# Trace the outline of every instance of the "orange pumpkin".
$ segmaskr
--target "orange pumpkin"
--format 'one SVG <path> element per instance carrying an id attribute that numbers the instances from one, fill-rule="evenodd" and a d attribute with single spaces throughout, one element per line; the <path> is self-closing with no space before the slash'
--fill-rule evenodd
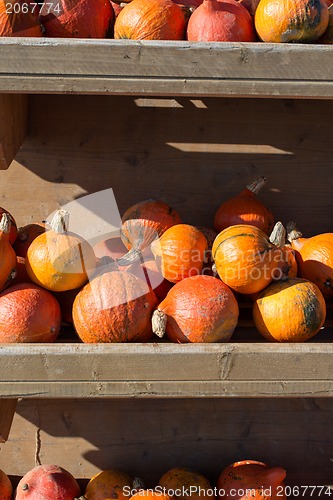
<path id="1" fill-rule="evenodd" d="M 134 0 L 123 8 L 116 19 L 114 30 L 114 39 L 151 40 L 182 40 L 185 38 L 186 20 L 185 14 L 182 8 L 171 0 Z"/>
<path id="2" fill-rule="evenodd" d="M 134 494 L 129 500 L 171 500 L 172 497 L 165 493 L 160 491 L 154 491 L 150 489 L 146 490 L 141 490 Z"/>
<path id="3" fill-rule="evenodd" d="M 286 277 L 292 278 L 297 276 L 297 272 L 298 270 L 295 252 L 291 246 L 286 244 L 285 237 L 286 239 L 286 231 L 284 227 L 281 222 L 277 222 L 274 227 L 269 239 L 274 245 L 282 250 L 281 261 L 276 262 L 276 268 L 274 271 L 274 279 L 282 279 Z"/>
<path id="4" fill-rule="evenodd" d="M 287 225 L 287 237 L 288 241 L 292 244 L 292 248 L 296 251 L 299 251 L 304 244 L 306 243 L 309 238 L 304 238 L 302 234 L 297 228 L 297 227 L 296 223 L 291 221 Z"/>
<path id="5" fill-rule="evenodd" d="M 76 297 L 73 306 L 73 319 L 76 332 L 83 342 L 90 343 L 105 342 L 146 342 L 152 337 L 151 322 L 152 313 L 158 302 L 155 293 L 147 288 L 146 283 L 130 273 L 121 271 L 111 271 L 96 277 L 81 290 Z"/>
<path id="6" fill-rule="evenodd" d="M 16 275 L 16 271 L 15 270 L 17 261 L 16 256 L 9 239 L 10 235 L 11 221 L 10 215 L 6 213 L 3 213 L 0 223 L 0 291 L 2 290 L 11 284 Z"/>
<path id="7" fill-rule="evenodd" d="M 127 474 L 121 471 L 111 469 L 109 470 L 105 470 L 98 473 L 92 477 L 86 487 L 84 495 L 84 500 L 128 500 L 129 496 L 127 492 L 133 489 L 133 479 Z"/>
<path id="8" fill-rule="evenodd" d="M 235 462 L 224 469 L 217 480 L 217 489 L 225 494 L 220 494 L 219 500 L 225 499 L 244 500 L 279 500 L 277 499 L 285 500 L 284 485 L 284 480 L 286 476 L 286 472 L 284 468 L 280 467 L 270 467 L 262 462 L 251 460 Z"/>
<path id="9" fill-rule="evenodd" d="M 164 299 L 171 288 L 172 288 L 173 284 L 165 279 L 162 275 L 157 266 L 155 260 L 144 260 L 143 262 L 137 261 L 127 268 L 127 271 L 136 276 L 147 283 L 148 287 L 154 291 L 159 302 Z"/>
<path id="10" fill-rule="evenodd" d="M 0 294 L 0 343 L 53 342 L 57 337 L 59 333 L 61 324 L 61 314 L 59 304 L 52 294 L 32 283 L 20 283 L 9 288 Z"/>
<path id="11" fill-rule="evenodd" d="M 1 470 L 0 471 L 0 496 L 1 500 L 12 500 L 13 494 L 13 487 L 10 480 L 6 474 Z"/>
<path id="12" fill-rule="evenodd" d="M 94 271 L 96 264 L 96 259 L 92 248 L 89 243 L 78 235 L 69 231 L 68 230 L 69 213 L 64 210 L 60 210 L 55 213 L 50 225 L 51 229 L 35 238 L 28 249 L 26 257 L 26 265 L 28 274 L 33 282 L 51 291 L 64 291 L 78 288 L 85 284 L 88 279 L 88 275 Z"/>
<path id="13" fill-rule="evenodd" d="M 17 236 L 17 227 L 16 222 L 13 216 L 5 209 L 1 207 L 0 208 L 0 221 L 4 213 L 8 215 L 9 217 L 10 223 L 9 238 L 9 242 L 13 245 L 16 240 Z"/>
<path id="14" fill-rule="evenodd" d="M 228 228 L 221 232 L 214 241 L 212 252 L 217 272 L 223 282 L 227 284 L 234 291 L 245 294 L 252 294 L 263 290 L 274 278 L 274 271 L 278 262 L 280 262 L 283 258 L 281 250 L 271 243 L 267 235 L 257 227 L 249 225 L 236 225 Z"/>
<path id="15" fill-rule="evenodd" d="M 182 500 L 190 499 L 193 500 L 197 500 L 210 497 L 213 500 L 216 498 L 210 494 L 204 494 L 208 490 L 212 491 L 212 487 L 208 480 L 201 474 L 185 468 L 172 468 L 161 477 L 158 483 L 159 487 L 163 488 L 163 491 L 180 491 L 181 494 L 173 497 Z M 188 494 L 185 493 L 187 490 Z"/>
<path id="16" fill-rule="evenodd" d="M 259 228 L 267 234 L 271 232 L 274 222 L 274 216 L 257 197 L 257 196 L 267 181 L 265 177 L 260 177 L 250 184 L 236 196 L 231 198 L 223 203 L 216 212 L 214 220 L 214 226 L 217 232 L 220 232 L 230 226 L 241 224 L 247 224 L 255 226 Z"/>
<path id="17" fill-rule="evenodd" d="M 328 6 L 325 0 L 260 0 L 260 1 L 255 13 L 255 24 L 256 30 L 261 40 L 265 42 L 281 43 L 284 42 L 314 42 L 322 36 L 327 28 L 329 20 Z"/>
<path id="18" fill-rule="evenodd" d="M 159 305 L 153 315 L 152 322 L 154 333 L 161 337 L 166 333 L 169 339 L 175 342 L 225 342 L 229 341 L 237 324 L 239 311 L 237 302 L 231 290 L 219 279 L 209 276 L 200 275 L 187 278 L 176 284 L 169 292 L 167 296 Z"/>
<path id="19" fill-rule="evenodd" d="M 187 277 L 199 274 L 202 270 L 206 252 L 208 246 L 207 241 L 203 233 L 193 226 L 185 224 L 178 224 L 168 229 L 158 240 L 153 241 L 151 248 L 158 266 L 164 278 L 173 283 L 176 283 Z"/>
<path id="20" fill-rule="evenodd" d="M 325 297 L 333 297 L 333 233 L 326 233 L 317 235 L 310 238 L 302 238 L 301 233 L 296 231 L 288 233 L 292 246 L 296 252 L 296 257 L 300 276 L 311 281 L 317 285 Z"/>
<path id="21" fill-rule="evenodd" d="M 19 228 L 15 242 L 13 245 L 13 247 L 17 255 L 25 258 L 28 249 L 33 240 L 39 235 L 44 233 L 47 229 L 45 223 L 33 223 Z"/>
<path id="22" fill-rule="evenodd" d="M 326 315 L 326 305 L 322 294 L 317 286 L 310 281 L 298 278 L 291 278 L 284 281 L 278 281 L 273 283 L 260 293 L 253 306 L 253 316 L 256 327 L 263 337 L 270 341 L 277 342 L 303 342 L 313 337 L 320 330 L 324 323 Z"/>
<path id="23" fill-rule="evenodd" d="M 166 203 L 158 200 L 149 199 L 138 203 L 129 208 L 122 217 L 121 238 L 124 244 L 130 252 L 123 257 L 117 260 L 118 265 L 122 266 L 131 264 L 131 262 L 139 259 L 142 252 L 145 249 L 156 239 L 162 235 L 166 230 L 176 224 L 182 223 L 179 214 Z"/>
<path id="24" fill-rule="evenodd" d="M 42 37 L 42 30 L 40 25 L 37 20 L 37 5 L 34 1 L 18 0 L 0 0 L 0 37 Z"/>

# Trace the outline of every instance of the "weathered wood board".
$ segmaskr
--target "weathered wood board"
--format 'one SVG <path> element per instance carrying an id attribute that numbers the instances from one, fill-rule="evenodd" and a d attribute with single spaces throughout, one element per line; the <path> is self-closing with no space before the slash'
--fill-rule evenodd
<path id="1" fill-rule="evenodd" d="M 0 169 L 7 169 L 11 163 L 25 138 L 27 125 L 28 99 L 26 95 L 8 95 L 0 94 Z"/>

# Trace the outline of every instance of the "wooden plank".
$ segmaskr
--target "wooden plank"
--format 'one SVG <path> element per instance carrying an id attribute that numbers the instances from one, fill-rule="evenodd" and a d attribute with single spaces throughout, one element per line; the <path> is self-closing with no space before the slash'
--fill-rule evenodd
<path id="1" fill-rule="evenodd" d="M 24 400 L 19 403 L 9 439 L 1 448 L 0 459 L 0 469 L 19 476 L 31 469 L 39 459 L 43 463 L 59 463 L 78 478 L 89 478 L 99 470 L 114 467 L 142 477 L 148 487 L 153 487 L 164 472 L 175 466 L 186 466 L 204 473 L 215 484 L 219 472 L 230 463 L 241 459 L 255 459 L 264 461 L 272 465 L 283 465 L 287 471 L 287 484 L 329 484 L 332 479 L 332 423 L 333 399 L 225 399 L 162 399 L 157 402 L 151 399 L 131 400 Z M 311 498 L 321 498 L 315 495 Z"/>
<path id="2" fill-rule="evenodd" d="M 11 163 L 22 144 L 26 135 L 27 123 L 27 118 L 28 100 L 27 96 L 21 95 L 6 95 L 0 94 L 0 169 L 7 169 Z"/>
<path id="3" fill-rule="evenodd" d="M 12 423 L 16 409 L 17 399 L 0 399 L 0 443 L 7 441 L 10 431 Z"/>
<path id="4" fill-rule="evenodd" d="M 0 75 L 0 91 L 39 93 L 45 92 L 76 93 L 107 93 L 141 95 L 210 95 L 221 96 L 225 95 L 328 98 L 333 98 L 332 47 L 323 45 L 224 43 L 202 43 L 155 41 L 89 40 L 30 39 L 10 40 L 2 39 L 1 44 Z"/>

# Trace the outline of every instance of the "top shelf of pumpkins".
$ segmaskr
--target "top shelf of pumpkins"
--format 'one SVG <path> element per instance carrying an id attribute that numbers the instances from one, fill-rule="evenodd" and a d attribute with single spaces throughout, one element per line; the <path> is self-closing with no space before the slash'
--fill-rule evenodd
<path id="1" fill-rule="evenodd" d="M 145 200 L 129 208 L 122 217 L 120 236 L 99 241 L 93 247 L 80 236 L 68 230 L 69 213 L 62 209 L 56 212 L 49 225 L 31 224 L 17 230 L 14 218 L 3 209 L 0 224 L 0 342 L 53 342 L 58 336 L 62 320 L 73 325 L 82 342 L 145 342 L 165 334 L 172 342 L 226 342 L 230 340 L 238 322 L 239 308 L 237 298 L 244 296 L 253 301 L 253 319 L 258 330 L 266 340 L 276 342 L 303 342 L 314 336 L 324 325 L 326 313 L 326 298 L 333 297 L 333 233 L 304 238 L 290 222 L 288 237 L 291 244 L 286 244 L 284 227 L 280 222 L 274 223 L 273 215 L 256 197 L 266 181 L 260 177 L 234 197 L 223 202 L 215 214 L 214 224 L 215 230 L 182 223 L 180 215 L 166 203 L 158 200 Z"/>
<path id="2" fill-rule="evenodd" d="M 43 3 L 33 0 L 0 0 L 0 36 L 11 37 L 21 36 L 34 37 L 91 38 L 106 38 L 144 40 L 183 40 L 209 42 L 252 42 L 259 41 L 277 43 L 293 42 L 306 43 L 333 43 L 333 0 L 254 0 L 124 0 L 58 0 L 48 0 Z"/>

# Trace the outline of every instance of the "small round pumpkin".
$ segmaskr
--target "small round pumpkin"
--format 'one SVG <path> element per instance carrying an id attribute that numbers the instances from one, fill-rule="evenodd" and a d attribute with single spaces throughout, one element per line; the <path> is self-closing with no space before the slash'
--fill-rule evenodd
<path id="1" fill-rule="evenodd" d="M 152 313 L 158 302 L 155 293 L 149 289 L 146 283 L 130 273 L 122 271 L 110 271 L 96 277 L 81 290 L 76 297 L 73 306 L 73 316 L 74 326 L 79 337 L 84 343 L 111 342 L 146 342 L 152 337 L 151 320 Z"/>
<path id="2" fill-rule="evenodd" d="M 237 302 L 231 290 L 220 280 L 214 277 L 200 275 L 187 278 L 179 282 L 171 289 L 166 297 L 159 305 L 153 315 L 152 322 L 154 333 L 160 337 L 167 333 L 168 338 L 174 342 L 226 342 L 230 340 L 237 324 L 239 311 Z"/>
<path id="3" fill-rule="evenodd" d="M 199 274 L 202 270 L 208 245 L 205 237 L 202 232 L 193 226 L 186 224 L 178 224 L 168 229 L 158 240 L 153 241 L 151 248 L 158 266 L 164 278 L 173 283 L 176 283 L 187 277 Z"/>
<path id="4" fill-rule="evenodd" d="M 129 495 L 125 493 L 133 488 L 133 480 L 127 473 L 113 469 L 102 471 L 93 476 L 87 484 L 83 498 L 86 500 L 128 500 Z"/>
<path id="5" fill-rule="evenodd" d="M 326 305 L 322 294 L 317 286 L 310 281 L 298 278 L 291 278 L 286 280 L 274 282 L 261 292 L 254 303 L 253 310 L 253 316 L 256 327 L 263 337 L 272 342 L 304 342 L 311 338 L 319 332 L 324 323 L 326 315 Z"/>
<path id="6" fill-rule="evenodd" d="M 9 288 L 0 294 L 0 343 L 7 343 L 54 342 L 59 333 L 61 324 L 61 314 L 60 307 L 56 299 L 51 293 L 32 283 L 20 283 Z"/>
<path id="7" fill-rule="evenodd" d="M 12 500 L 13 494 L 13 487 L 11 482 L 7 475 L 1 469 L 0 472 L 0 496 L 1 500 Z"/>
<path id="8" fill-rule="evenodd" d="M 280 467 L 268 467 L 265 463 L 253 460 L 242 460 L 234 463 L 225 468 L 221 473 L 217 481 L 217 490 L 225 493 L 219 496 L 219 500 L 227 499 L 243 500 L 247 499 L 256 500 L 276 500 L 278 499 L 285 500 L 284 487 L 284 480 L 286 476 L 286 472 L 284 468 Z"/>
<path id="9" fill-rule="evenodd" d="M 51 229 L 35 238 L 28 249 L 26 257 L 26 265 L 28 274 L 33 282 L 51 291 L 65 291 L 81 287 L 88 281 L 88 275 L 94 271 L 96 264 L 96 258 L 93 250 L 90 244 L 80 236 L 68 230 L 69 213 L 64 210 L 60 210 L 55 213 L 50 225 Z"/>
<path id="10" fill-rule="evenodd" d="M 114 39 L 151 40 L 182 40 L 185 38 L 186 18 L 182 8 L 171 0 L 134 0 L 123 8 L 116 19 L 114 30 Z"/>
<path id="11" fill-rule="evenodd" d="M 177 211 L 176 211 L 166 203 L 162 201 L 152 199 L 148 199 L 131 206 L 124 214 L 122 218 L 121 237 L 122 241 L 129 251 L 124 257 L 117 260 L 117 263 L 121 266 L 129 265 L 134 261 L 138 260 L 143 250 L 147 248 L 153 241 L 159 237 L 168 229 L 174 225 L 181 223 L 181 219 Z"/>
<path id="12" fill-rule="evenodd" d="M 270 43 L 297 42 L 305 42 L 309 43 L 314 42 L 322 36 L 328 27 L 329 18 L 328 7 L 325 0 L 260 0 L 255 13 L 255 28 L 261 40 Z"/>
<path id="13" fill-rule="evenodd" d="M 278 263 L 283 259 L 282 251 L 270 242 L 268 236 L 257 227 L 249 225 L 236 225 L 228 228 L 219 233 L 213 244 L 212 252 L 217 272 L 222 281 L 228 285 L 234 291 L 244 294 L 252 294 L 263 290 L 274 278 L 274 272 Z"/>
<path id="14" fill-rule="evenodd" d="M 47 229 L 45 223 L 32 223 L 25 226 L 19 228 L 17 232 L 17 236 L 13 246 L 17 256 L 23 257 L 25 258 L 28 249 L 30 245 L 35 238 L 41 234 L 43 234 Z"/>
<path id="15" fill-rule="evenodd" d="M 173 468 L 166 472 L 160 479 L 158 483 L 159 487 L 163 488 L 163 491 L 180 491 L 182 494 L 175 496 L 180 500 L 199 500 L 203 498 L 210 498 L 213 500 L 216 498 L 210 494 L 205 494 L 206 491 L 213 491 L 212 487 L 207 478 L 200 473 L 186 468 L 181 468 Z"/>

